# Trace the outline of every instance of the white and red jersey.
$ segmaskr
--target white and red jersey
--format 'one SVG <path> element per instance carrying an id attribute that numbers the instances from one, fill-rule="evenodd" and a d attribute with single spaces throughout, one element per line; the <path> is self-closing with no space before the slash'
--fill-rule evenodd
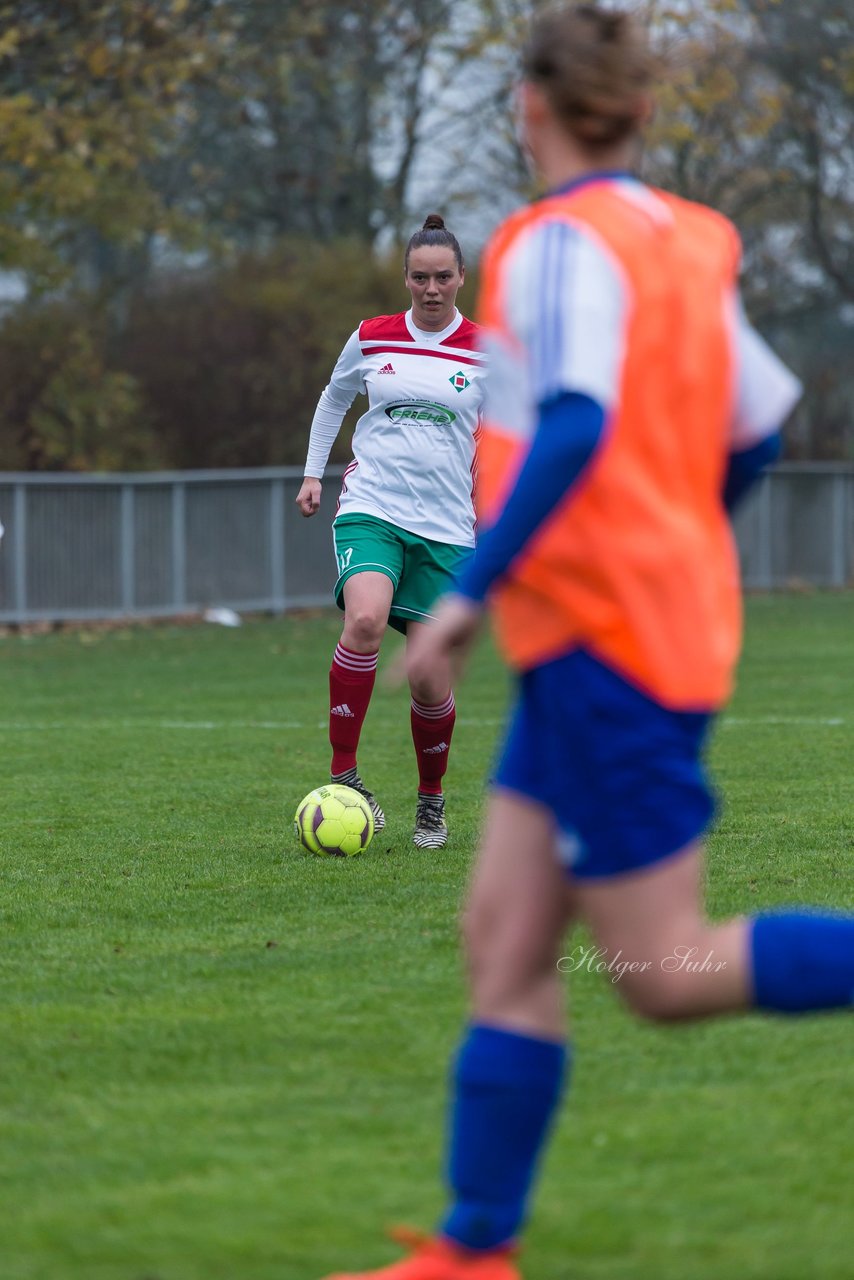
<path id="1" fill-rule="evenodd" d="M 475 513 L 473 499 L 477 437 L 480 425 L 486 363 L 479 327 L 456 311 L 450 324 L 440 332 L 425 332 L 416 327 L 410 312 L 364 320 L 349 338 L 318 403 L 312 424 L 305 475 L 321 478 L 344 416 L 358 393 L 368 395 L 368 407 L 357 423 L 352 441 L 354 457 L 345 474 L 337 512 L 374 515 L 418 536 L 454 545 L 474 546 Z"/>

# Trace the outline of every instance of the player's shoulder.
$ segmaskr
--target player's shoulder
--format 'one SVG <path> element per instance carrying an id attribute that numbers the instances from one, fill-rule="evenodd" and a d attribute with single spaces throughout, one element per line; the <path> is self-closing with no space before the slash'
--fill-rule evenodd
<path id="1" fill-rule="evenodd" d="M 537 200 L 510 215 L 494 234 L 484 254 L 491 267 L 504 271 L 514 269 L 522 262 L 529 269 L 532 261 L 544 256 L 550 259 L 557 247 L 573 245 L 583 250 L 598 248 L 599 242 L 592 229 L 584 219 L 576 217 L 566 196 L 562 195 Z"/>
<path id="2" fill-rule="evenodd" d="M 403 312 L 391 315 L 381 315 L 363 320 L 358 327 L 359 340 L 363 342 L 380 340 L 407 341 L 411 342 L 412 338 L 406 324 L 406 313 Z"/>
<path id="3" fill-rule="evenodd" d="M 656 198 L 662 201 L 672 212 L 675 219 L 685 228 L 695 232 L 706 240 L 711 239 L 717 240 L 724 248 L 734 254 L 737 259 L 740 255 L 741 243 L 739 233 L 735 225 L 725 214 L 710 206 L 659 188 L 650 188 Z"/>
<path id="4" fill-rule="evenodd" d="M 462 315 L 460 323 L 450 336 L 444 339 L 440 345 L 448 345 L 460 350 L 482 353 L 484 348 L 485 332 L 482 326 Z"/>
<path id="5" fill-rule="evenodd" d="M 680 216 L 702 221 L 720 228 L 735 231 L 734 225 L 726 215 L 711 206 L 664 189 L 653 186 L 649 188 L 651 193 L 671 207 Z"/>
<path id="6" fill-rule="evenodd" d="M 592 222 L 576 217 L 566 198 L 558 199 L 546 198 L 531 206 L 527 217 L 517 223 L 501 257 L 499 270 L 511 293 L 527 294 L 532 281 L 539 281 L 549 296 L 555 294 L 549 283 L 559 275 L 578 280 L 592 280 L 613 274 L 615 266 L 614 256 Z M 562 294 L 564 302 L 570 303 L 571 293 Z"/>

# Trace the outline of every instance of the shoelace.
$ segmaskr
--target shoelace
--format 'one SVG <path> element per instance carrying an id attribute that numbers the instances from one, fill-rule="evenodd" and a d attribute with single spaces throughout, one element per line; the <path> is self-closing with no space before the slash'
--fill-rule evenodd
<path id="1" fill-rule="evenodd" d="M 416 815 L 416 825 L 435 829 L 439 829 L 444 826 L 444 807 L 425 800 L 419 800 Z"/>
<path id="2" fill-rule="evenodd" d="M 354 772 L 352 776 L 345 774 L 340 776 L 334 780 L 341 785 L 349 786 L 352 789 L 357 791 L 369 804 L 374 805 L 377 803 L 374 796 L 362 781 L 361 776 Z"/>
<path id="3" fill-rule="evenodd" d="M 377 803 L 374 795 L 365 785 L 359 777 L 350 784 L 354 789 L 358 791 L 369 804 L 374 805 Z"/>

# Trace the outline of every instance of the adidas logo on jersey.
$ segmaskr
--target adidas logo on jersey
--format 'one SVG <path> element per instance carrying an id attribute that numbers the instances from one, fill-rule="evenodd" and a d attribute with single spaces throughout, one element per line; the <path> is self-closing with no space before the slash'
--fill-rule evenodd
<path id="1" fill-rule="evenodd" d="M 436 746 L 428 747 L 423 749 L 423 754 L 438 754 L 449 750 L 448 743 L 442 742 Z"/>
<path id="2" fill-rule="evenodd" d="M 355 718 L 355 713 L 352 712 L 347 703 L 343 703 L 335 706 L 331 708 L 331 715 L 336 715 L 344 717 Z"/>
<path id="3" fill-rule="evenodd" d="M 395 370 L 390 362 L 378 370 L 378 374 L 395 374 Z"/>

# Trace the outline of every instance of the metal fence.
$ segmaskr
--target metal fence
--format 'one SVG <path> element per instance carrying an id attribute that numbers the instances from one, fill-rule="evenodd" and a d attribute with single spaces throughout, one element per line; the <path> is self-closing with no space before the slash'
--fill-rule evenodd
<path id="1" fill-rule="evenodd" d="M 766 477 L 736 513 L 735 530 L 739 548 L 744 586 L 750 589 L 787 589 L 804 585 L 831 588 L 854 586 L 854 467 L 833 463 L 782 464 Z"/>
<path id="2" fill-rule="evenodd" d="M 321 513 L 305 521 L 293 503 L 302 478 L 299 468 L 259 469 L 117 475 L 60 475 L 0 473 L 0 517 L 7 530 L 0 547 L 0 623 L 187 614 L 224 606 L 239 612 L 275 611 L 329 603 L 335 572 L 330 526 L 341 468 L 329 469 Z M 735 524 L 746 587 L 772 590 L 805 583 L 824 588 L 854 585 L 854 468 L 829 464 L 787 464 L 765 479 L 739 512 Z"/>

